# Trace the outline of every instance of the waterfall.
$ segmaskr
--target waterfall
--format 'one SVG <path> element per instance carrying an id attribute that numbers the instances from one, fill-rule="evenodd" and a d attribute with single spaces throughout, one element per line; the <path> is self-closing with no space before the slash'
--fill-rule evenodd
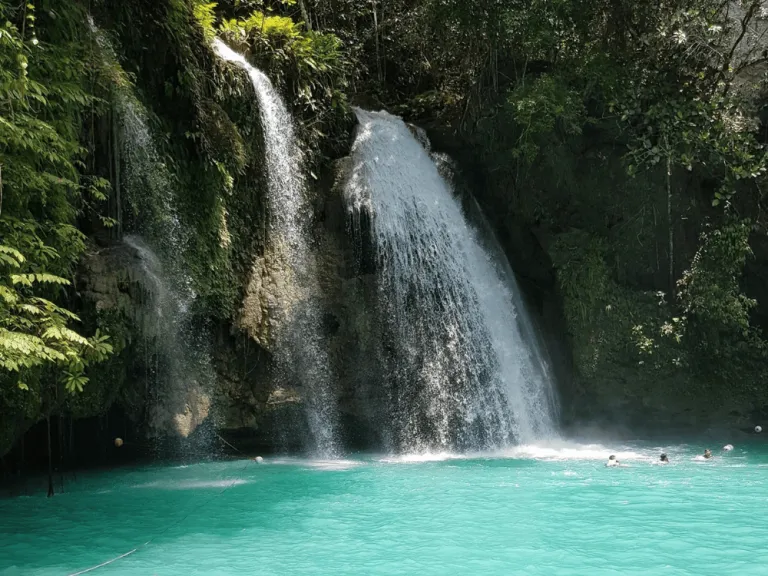
<path id="1" fill-rule="evenodd" d="M 248 63 L 245 58 L 217 39 L 213 42 L 215 50 L 222 59 L 233 63 L 246 71 L 253 85 L 259 106 L 265 141 L 268 184 L 268 207 L 270 212 L 269 243 L 285 262 L 292 279 L 290 308 L 287 320 L 283 321 L 277 336 L 276 357 L 282 377 L 301 384 L 311 440 L 311 450 L 318 455 L 329 456 L 337 454 L 337 416 L 324 340 L 321 329 L 321 311 L 317 304 L 319 293 L 316 262 L 311 248 L 309 224 L 312 218 L 312 212 L 303 175 L 301 154 L 295 139 L 292 119 L 284 103 L 266 75 Z"/>
<path id="2" fill-rule="evenodd" d="M 143 107 L 130 93 L 118 92 L 115 99 L 115 109 L 118 119 L 120 154 L 124 168 L 124 182 L 126 201 L 136 207 L 139 219 L 137 225 L 143 236 L 127 235 L 122 240 L 134 249 L 139 257 L 145 285 L 151 295 L 151 317 L 154 325 L 146 326 L 145 331 L 154 339 L 156 346 L 154 353 L 156 365 L 149 378 L 150 396 L 149 422 L 151 433 L 157 436 L 172 433 L 186 439 L 209 415 L 215 378 L 206 334 L 194 326 L 192 308 L 195 297 L 191 278 L 184 268 L 183 256 L 187 240 L 175 208 L 172 180 L 155 146 Z"/>
<path id="3" fill-rule="evenodd" d="M 355 110 L 360 124 L 352 152 L 352 163 L 344 193 L 354 232 L 372 241 L 378 289 L 379 314 L 387 330 L 388 351 L 382 361 L 388 372 L 386 379 L 390 405 L 387 420 L 396 450 L 484 450 L 542 439 L 553 434 L 556 405 L 548 372 L 520 295 L 503 255 L 492 254 L 477 229 L 469 224 L 459 202 L 430 155 L 402 121 L 389 113 Z"/>
<path id="4" fill-rule="evenodd" d="M 146 287 L 151 295 L 153 326 L 148 326 L 144 329 L 153 335 L 157 344 L 158 369 L 150 388 L 151 404 L 149 416 L 150 429 L 155 433 L 165 433 L 171 430 L 185 439 L 208 417 L 210 410 L 212 385 L 215 380 L 205 335 L 196 331 L 192 321 L 191 306 L 195 296 L 186 277 L 181 284 L 170 276 L 153 250 L 139 236 L 127 235 L 123 239 L 139 256 Z"/>
<path id="5" fill-rule="evenodd" d="M 171 434 L 186 438 L 208 417 L 211 406 L 211 395 L 215 378 L 206 336 L 193 322 L 192 306 L 195 297 L 190 276 L 185 272 L 183 255 L 188 240 L 176 211 L 175 192 L 171 176 L 156 147 L 149 125 L 147 112 L 128 84 L 115 83 L 112 96 L 113 132 L 116 189 L 122 187 L 125 193 L 122 198 L 118 195 L 116 202 L 124 202 L 133 216 L 134 228 L 143 236 L 127 235 L 122 240 L 135 251 L 139 259 L 140 281 L 151 296 L 150 309 L 144 317 L 145 348 L 151 342 L 156 346 L 151 355 L 146 349 L 144 359 L 150 403 L 148 410 L 150 434 L 157 437 Z M 89 15 L 88 23 L 104 59 L 112 66 L 119 66 L 113 46 Z"/>

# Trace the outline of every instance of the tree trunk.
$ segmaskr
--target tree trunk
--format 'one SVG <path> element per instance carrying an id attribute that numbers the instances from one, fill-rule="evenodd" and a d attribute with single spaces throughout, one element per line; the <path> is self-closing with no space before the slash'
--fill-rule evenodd
<path id="1" fill-rule="evenodd" d="M 74 441 L 74 436 L 73 419 L 74 418 L 70 417 L 69 422 L 69 431 L 68 454 L 68 459 L 73 478 L 76 480 L 76 474 L 75 469 L 73 465 L 74 451 L 75 442 Z"/>
<path id="2" fill-rule="evenodd" d="M 379 36 L 378 17 L 376 7 L 376 0 L 371 0 L 372 9 L 373 13 L 374 29 L 375 47 L 376 56 L 377 76 L 378 81 L 382 83 L 383 79 L 381 64 Z"/>
<path id="3" fill-rule="evenodd" d="M 302 15 L 302 17 L 308 30 L 312 31 L 312 25 L 311 18 L 307 10 L 304 0 L 298 0 L 299 5 Z"/>
<path id="4" fill-rule="evenodd" d="M 113 110 L 113 125 L 112 129 L 113 139 L 114 184 L 115 196 L 117 228 L 117 238 L 122 239 L 122 217 L 121 194 L 120 167 L 121 155 L 120 157 L 119 124 L 117 115 Z"/>
<path id="5" fill-rule="evenodd" d="M 61 414 L 57 420 L 58 451 L 58 469 L 60 477 L 60 492 L 64 493 L 64 483 L 63 472 L 64 468 L 63 463 L 64 443 L 63 417 Z"/>
<path id="6" fill-rule="evenodd" d="M 671 168 L 671 155 L 668 150 L 667 154 L 666 171 L 667 203 L 668 229 L 669 270 L 669 284 L 670 302 L 674 302 L 675 290 L 674 263 L 674 230 L 672 212 Z"/>
<path id="7" fill-rule="evenodd" d="M 54 494 L 53 473 L 52 464 L 51 433 L 50 418 L 50 409 L 46 417 L 47 429 L 47 440 L 48 462 L 48 497 L 52 497 Z"/>

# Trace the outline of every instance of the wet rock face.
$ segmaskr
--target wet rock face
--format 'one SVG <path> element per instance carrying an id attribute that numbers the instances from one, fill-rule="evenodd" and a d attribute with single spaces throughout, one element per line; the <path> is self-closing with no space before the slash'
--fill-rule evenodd
<path id="1" fill-rule="evenodd" d="M 270 294 L 269 289 L 272 285 L 265 257 L 256 257 L 252 265 L 239 318 L 237 323 L 239 328 L 258 344 L 265 348 L 269 348 L 269 334 L 270 302 L 276 303 L 277 299 L 276 294 Z"/>
<path id="2" fill-rule="evenodd" d="M 212 357 L 216 380 L 209 417 L 218 431 L 230 439 L 241 436 L 248 438 L 262 449 L 267 449 L 273 445 L 273 432 L 269 416 L 268 402 L 274 389 L 271 354 L 244 331 L 234 326 L 222 323 L 212 334 Z"/>
<path id="3" fill-rule="evenodd" d="M 304 418 L 304 390 L 299 382 L 275 374 L 276 335 L 307 296 L 297 288 L 283 247 L 274 238 L 258 248 L 259 252 L 252 255 L 236 316 L 212 329 L 212 359 L 215 376 L 212 390 L 204 390 L 192 382 L 173 412 L 164 419 L 168 434 L 187 437 L 206 420 L 225 436 L 244 435 L 260 447 L 285 448 L 299 444 Z M 334 397 L 338 407 L 344 444 L 361 448 L 386 446 L 387 439 L 380 436 L 386 416 L 371 407 L 389 405 L 387 375 L 382 359 L 388 358 L 387 348 L 394 345 L 379 316 L 375 257 L 363 238 L 353 238 L 342 194 L 345 169 L 349 168 L 349 160 L 340 160 L 335 176 L 327 174 L 313 187 L 312 249 L 317 259 L 317 276 L 321 313 L 321 334 L 327 353 Z M 151 296 L 141 285 L 141 260 L 128 247 L 117 245 L 89 255 L 85 260 L 81 292 L 97 311 L 117 312 L 136 323 L 135 341 L 145 343 L 155 337 L 153 320 L 148 313 Z M 152 402 L 145 383 L 141 382 L 142 367 L 132 366 L 124 370 L 133 377 L 125 379 L 128 392 L 121 397 L 135 404 Z M 539 288 L 546 273 L 532 267 L 531 274 Z M 140 414 L 139 407 L 128 413 Z M 139 357 L 128 362 L 142 362 Z"/>
<path id="4" fill-rule="evenodd" d="M 274 238 L 253 255 L 236 316 L 213 329 L 212 357 L 215 379 L 212 390 L 204 390 L 192 382 L 163 423 L 169 435 L 187 437 L 206 420 L 223 434 L 244 434 L 262 446 L 275 448 L 293 445 L 301 434 L 306 389 L 293 379 L 279 378 L 275 371 L 276 336 L 306 296 L 297 289 L 283 248 Z M 376 280 L 376 261 L 364 238 L 353 238 L 342 194 L 345 167 L 350 163 L 342 158 L 335 179 L 328 175 L 313 188 L 313 249 L 317 259 L 318 294 L 322 337 L 327 353 L 334 397 L 337 403 L 344 444 L 362 448 L 386 445 L 387 439 L 379 436 L 386 416 L 372 408 L 389 404 L 386 368 L 380 364 L 388 357 L 387 346 L 392 346 L 378 312 L 379 289 Z M 115 245 L 85 258 L 81 292 L 98 312 L 116 312 L 135 322 L 135 341 L 143 345 L 156 336 L 151 312 L 151 296 L 141 285 L 141 260 L 128 246 Z M 126 366 L 125 372 L 140 378 L 126 378 L 127 393 L 122 396 L 135 404 L 152 402 L 146 383 L 141 381 L 141 366 Z M 128 362 L 143 362 L 138 354 Z M 128 413 L 141 414 L 139 406 Z M 280 435 L 288 428 L 287 440 Z"/>
<path id="5" fill-rule="evenodd" d="M 212 408 L 209 374 L 196 365 L 204 364 L 197 355 L 178 348 L 176 340 L 196 331 L 192 326 L 170 326 L 180 318 L 174 316 L 173 306 L 165 305 L 168 294 L 158 293 L 157 279 L 148 272 L 137 249 L 125 242 L 87 253 L 83 260 L 78 285 L 86 310 L 90 310 L 104 321 L 108 318 L 108 330 L 119 349 L 117 355 L 103 366 L 96 366 L 91 372 L 91 380 L 83 393 L 78 395 L 73 413 L 76 417 L 96 416 L 105 412 L 114 401 L 121 404 L 129 418 L 142 428 L 142 433 L 152 437 L 187 438 L 208 418 Z"/>
<path id="6" fill-rule="evenodd" d="M 198 386 L 191 386 L 187 391 L 183 409 L 178 411 L 172 416 L 173 426 L 177 434 L 184 438 L 188 438 L 193 431 L 205 421 L 209 414 L 211 406 L 211 400 L 209 395 Z"/>
<path id="7" fill-rule="evenodd" d="M 236 325 L 241 330 L 247 333 L 250 338 L 265 350 L 271 350 L 274 345 L 274 338 L 280 327 L 290 316 L 291 312 L 302 297 L 295 283 L 287 258 L 285 248 L 277 242 L 270 245 L 262 255 L 254 258 Z"/>
<path id="8" fill-rule="evenodd" d="M 108 362 L 96 365 L 89 369 L 89 382 L 84 391 L 71 400 L 71 415 L 77 418 L 101 416 L 116 402 L 122 404 L 128 417 L 137 422 L 143 418 L 147 388 L 144 379 L 132 377 L 136 373 L 145 373 L 143 362 L 146 356 L 138 351 L 153 337 L 155 323 L 146 303 L 151 299 L 149 292 L 143 287 L 140 259 L 137 253 L 127 245 L 116 244 L 97 250 L 90 250 L 83 258 L 78 276 L 78 291 L 83 301 L 81 317 L 97 316 L 102 324 L 107 323 L 106 330 L 116 348 L 116 354 Z"/>
<path id="9" fill-rule="evenodd" d="M 214 353 L 218 379 L 213 412 L 218 428 L 231 435 L 246 435 L 260 446 L 274 441 L 274 448 L 287 448 L 298 443 L 297 438 L 302 434 L 305 390 L 299 382 L 276 373 L 275 359 L 276 335 L 305 297 L 296 287 L 279 245 L 273 245 L 253 260 L 238 317 L 232 327 L 222 327 L 224 334 Z M 319 299 L 321 335 L 329 364 L 329 372 L 341 422 L 344 444 L 365 447 L 380 443 L 375 436 L 373 422 L 383 415 L 370 413 L 371 398 L 383 392 L 380 382 L 383 373 L 377 368 L 375 359 L 380 357 L 380 326 L 374 313 L 377 288 L 373 271 L 363 267 L 347 227 L 346 212 L 340 190 L 330 178 L 325 178 L 313 189 L 315 218 L 312 234 L 317 265 L 318 293 L 311 296 Z"/>
<path id="10" fill-rule="evenodd" d="M 138 255 L 126 245 L 118 244 L 99 250 L 90 252 L 83 258 L 81 272 L 79 278 L 80 283 L 79 290 L 82 296 L 98 311 L 117 311 L 125 313 L 132 317 L 140 314 L 141 306 L 141 299 L 139 286 L 140 270 L 140 264 Z"/>

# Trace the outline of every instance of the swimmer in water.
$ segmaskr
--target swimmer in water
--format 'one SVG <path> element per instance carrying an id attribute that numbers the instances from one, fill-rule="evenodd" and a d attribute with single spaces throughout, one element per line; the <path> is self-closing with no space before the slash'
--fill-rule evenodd
<path id="1" fill-rule="evenodd" d="M 663 464 L 668 464 L 669 462 L 669 460 L 666 453 L 662 453 L 660 456 L 660 463 Z"/>
<path id="2" fill-rule="evenodd" d="M 610 455 L 609 458 L 608 462 L 606 463 L 606 467 L 612 467 L 619 466 L 620 464 L 618 460 L 616 459 L 615 455 Z"/>
<path id="3" fill-rule="evenodd" d="M 705 449 L 704 455 L 703 455 L 705 459 L 709 459 L 712 458 L 712 454 L 710 449 Z"/>

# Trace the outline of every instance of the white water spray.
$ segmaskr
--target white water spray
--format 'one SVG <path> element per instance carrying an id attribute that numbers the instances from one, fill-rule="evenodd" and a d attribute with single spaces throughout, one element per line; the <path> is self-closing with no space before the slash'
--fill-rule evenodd
<path id="1" fill-rule="evenodd" d="M 208 417 L 211 406 L 211 392 L 215 379 L 206 343 L 201 334 L 195 334 L 191 321 L 191 306 L 195 294 L 187 287 L 178 287 L 164 270 L 159 258 L 143 240 L 136 236 L 128 235 L 122 240 L 137 252 L 151 294 L 154 325 L 150 329 L 157 341 L 158 352 L 162 364 L 150 393 L 153 400 L 150 411 L 150 425 L 152 430 L 160 433 L 172 430 L 180 436 L 186 438 Z"/>
<path id="2" fill-rule="evenodd" d="M 380 313 L 392 332 L 394 353 L 384 362 L 389 364 L 391 414 L 389 420 L 398 451 L 498 449 L 516 443 L 528 443 L 553 436 L 555 407 L 550 380 L 535 339 L 530 337 L 531 325 L 517 289 L 504 269 L 483 246 L 476 230 L 469 226 L 458 201 L 425 149 L 400 119 L 387 113 L 356 110 L 360 125 L 352 153 L 352 167 L 345 190 L 346 201 L 356 233 L 365 234 L 363 219 L 369 218 L 379 284 Z"/>
<path id="3" fill-rule="evenodd" d="M 292 279 L 292 302 L 289 321 L 283 323 L 278 337 L 277 358 L 284 376 L 289 375 L 303 384 L 307 419 L 314 453 L 324 456 L 337 455 L 337 418 L 335 402 L 331 390 L 329 365 L 321 332 L 321 317 L 317 302 L 319 292 L 316 263 L 311 251 L 308 224 L 312 218 L 312 211 L 307 198 L 300 151 L 296 143 L 292 119 L 284 103 L 267 76 L 247 62 L 243 56 L 231 50 L 226 44 L 216 39 L 213 46 L 220 57 L 244 69 L 252 82 L 258 102 L 264 132 L 269 189 L 268 199 L 270 214 L 270 241 L 273 247 L 287 263 Z"/>

